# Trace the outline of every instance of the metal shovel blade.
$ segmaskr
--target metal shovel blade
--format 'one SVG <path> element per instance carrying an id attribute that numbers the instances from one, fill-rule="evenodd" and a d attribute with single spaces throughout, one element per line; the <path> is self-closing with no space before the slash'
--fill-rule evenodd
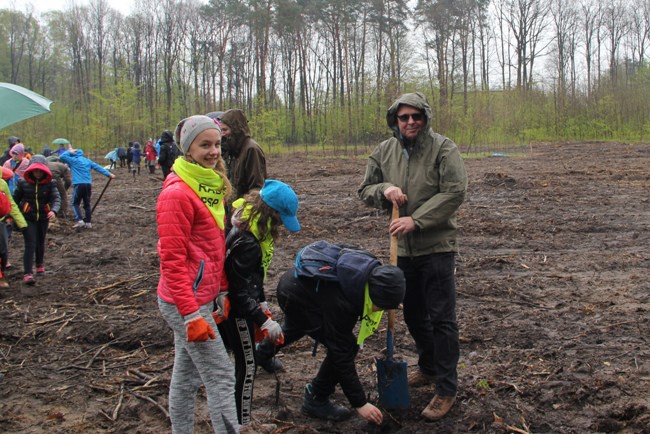
<path id="1" fill-rule="evenodd" d="M 387 338 L 388 342 L 388 351 L 386 359 L 382 360 L 377 358 L 376 362 L 379 400 L 380 405 L 387 409 L 408 409 L 410 402 L 407 374 L 407 363 L 403 361 L 397 361 L 393 359 L 392 348 L 392 330 L 389 329 Z M 389 311 L 389 316 L 394 315 L 393 311 Z"/>
<path id="2" fill-rule="evenodd" d="M 410 401 L 407 379 L 407 363 L 402 361 L 377 360 L 377 367 L 379 402 L 381 406 L 387 409 L 409 409 Z"/>

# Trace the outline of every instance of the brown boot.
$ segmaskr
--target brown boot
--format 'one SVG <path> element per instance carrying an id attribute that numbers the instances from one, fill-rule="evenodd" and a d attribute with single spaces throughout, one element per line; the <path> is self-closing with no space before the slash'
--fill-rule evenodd
<path id="1" fill-rule="evenodd" d="M 455 396 L 441 396 L 435 395 L 426 408 L 422 411 L 421 415 L 425 418 L 429 420 L 433 421 L 441 419 L 445 417 L 452 407 L 455 402 Z"/>
<path id="2" fill-rule="evenodd" d="M 408 386 L 415 388 L 427 385 L 430 385 L 434 383 L 435 379 L 433 375 L 426 374 L 419 369 L 416 370 L 408 374 Z"/>

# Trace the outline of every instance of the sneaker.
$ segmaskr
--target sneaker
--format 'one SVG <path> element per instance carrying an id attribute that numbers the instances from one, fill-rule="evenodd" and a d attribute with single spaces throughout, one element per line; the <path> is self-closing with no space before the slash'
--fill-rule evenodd
<path id="1" fill-rule="evenodd" d="M 36 268 L 36 274 L 43 274 L 45 273 L 45 269 L 43 265 L 37 265 Z"/>
<path id="2" fill-rule="evenodd" d="M 267 373 L 271 373 L 285 371 L 282 362 L 276 357 L 267 358 L 260 356 L 258 356 L 256 361 L 258 366 L 262 367 Z"/>
<path id="3" fill-rule="evenodd" d="M 22 282 L 28 285 L 33 285 L 36 283 L 34 277 L 30 274 L 26 274 L 23 278 Z"/>
<path id="4" fill-rule="evenodd" d="M 422 411 L 421 415 L 426 419 L 431 421 L 435 421 L 441 419 L 445 417 L 455 403 L 455 396 L 441 396 L 435 395 L 426 408 Z"/>
<path id="5" fill-rule="evenodd" d="M 92 224 L 90 223 L 85 223 L 85 227 L 86 229 L 90 229 L 92 228 Z"/>
<path id="6" fill-rule="evenodd" d="M 310 384 L 306 384 L 304 398 L 302 408 L 302 412 L 311 417 L 333 421 L 342 421 L 350 417 L 352 413 L 351 410 L 343 406 L 332 403 L 328 398 L 322 399 L 317 397 L 313 394 L 312 385 Z"/>
<path id="7" fill-rule="evenodd" d="M 408 386 L 415 388 L 433 384 L 435 380 L 435 376 L 427 374 L 423 372 L 419 369 L 416 370 L 408 374 Z"/>
<path id="8" fill-rule="evenodd" d="M 83 220 L 79 220 L 73 227 L 74 229 L 78 229 L 85 228 L 85 222 Z"/>
<path id="9" fill-rule="evenodd" d="M 5 269 L 9 269 L 13 267 L 12 264 L 7 261 L 6 266 L 5 264 Z"/>
<path id="10" fill-rule="evenodd" d="M 0 277 L 0 288 L 8 288 L 9 286 L 9 284 L 4 277 Z"/>

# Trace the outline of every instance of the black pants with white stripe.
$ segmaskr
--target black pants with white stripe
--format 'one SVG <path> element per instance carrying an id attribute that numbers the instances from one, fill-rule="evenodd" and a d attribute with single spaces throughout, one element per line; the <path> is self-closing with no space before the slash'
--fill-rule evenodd
<path id="1" fill-rule="evenodd" d="M 241 318 L 230 317 L 228 320 L 219 325 L 219 330 L 228 348 L 233 351 L 235 358 L 235 396 L 239 423 L 243 425 L 250 423 L 255 372 L 256 370 L 255 355 L 254 324 L 252 320 L 248 320 Z"/>

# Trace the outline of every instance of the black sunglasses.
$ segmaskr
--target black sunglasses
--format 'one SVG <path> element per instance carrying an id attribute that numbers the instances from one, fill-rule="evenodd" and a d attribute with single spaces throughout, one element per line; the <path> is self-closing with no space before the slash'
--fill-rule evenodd
<path id="1" fill-rule="evenodd" d="M 420 121 L 424 119 L 424 114 L 420 113 L 415 113 L 413 114 L 406 114 L 398 116 L 397 117 L 400 121 L 407 122 L 408 122 L 409 118 L 409 117 L 413 119 L 413 121 Z"/>

